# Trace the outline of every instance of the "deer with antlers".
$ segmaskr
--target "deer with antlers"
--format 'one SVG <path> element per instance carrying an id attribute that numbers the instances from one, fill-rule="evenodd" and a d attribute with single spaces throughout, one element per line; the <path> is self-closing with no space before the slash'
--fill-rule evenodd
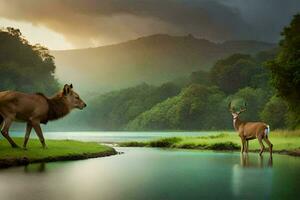
<path id="1" fill-rule="evenodd" d="M 270 130 L 269 125 L 266 124 L 262 122 L 247 122 L 240 120 L 239 116 L 242 112 L 246 111 L 246 104 L 244 104 L 244 107 L 240 109 L 240 110 L 236 112 L 231 106 L 231 101 L 229 104 L 229 110 L 231 113 L 233 117 L 233 125 L 235 129 L 238 133 L 241 139 L 242 144 L 241 147 L 241 153 L 245 152 L 246 153 L 248 152 L 249 144 L 249 140 L 255 139 L 257 138 L 259 142 L 261 148 L 259 154 L 261 156 L 265 148 L 263 143 L 263 139 L 266 142 L 269 147 L 270 155 L 272 158 L 272 151 L 273 145 L 270 141 L 268 137 Z"/>

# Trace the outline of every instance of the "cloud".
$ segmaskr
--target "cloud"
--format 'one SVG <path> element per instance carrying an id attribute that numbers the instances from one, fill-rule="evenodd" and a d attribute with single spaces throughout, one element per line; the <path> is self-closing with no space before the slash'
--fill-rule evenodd
<path id="1" fill-rule="evenodd" d="M 20 0 L 0 0 L 0 17 L 4 17 L 9 19 L 28 22 L 46 27 L 64 35 L 65 39 L 72 43 L 74 46 L 81 47 L 96 46 L 123 41 L 146 35 L 158 33 L 167 33 L 177 35 L 187 34 L 190 33 L 196 36 L 218 41 L 241 39 L 261 39 L 269 41 L 274 41 L 278 39 L 278 33 L 281 29 L 283 25 L 287 24 L 293 14 L 300 9 L 300 5 L 296 4 L 297 0 L 284 1 L 276 0 L 271 2 L 267 0 L 263 1 L 259 0 L 246 1 L 234 0 L 141 0 L 103 0 L 99 1 L 93 0 L 28 0 L 24 1 Z"/>

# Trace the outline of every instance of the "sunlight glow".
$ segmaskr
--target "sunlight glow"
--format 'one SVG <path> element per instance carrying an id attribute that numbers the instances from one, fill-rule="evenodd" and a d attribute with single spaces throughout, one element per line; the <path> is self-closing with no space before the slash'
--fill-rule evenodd
<path id="1" fill-rule="evenodd" d="M 45 27 L 37 24 L 32 24 L 32 23 L 16 21 L 3 18 L 0 18 L 0 27 L 2 28 L 9 27 L 18 28 L 29 42 L 32 44 L 34 44 L 38 43 L 52 50 L 56 50 L 71 49 L 75 47 L 70 43 L 66 41 L 64 37 L 60 34 Z"/>

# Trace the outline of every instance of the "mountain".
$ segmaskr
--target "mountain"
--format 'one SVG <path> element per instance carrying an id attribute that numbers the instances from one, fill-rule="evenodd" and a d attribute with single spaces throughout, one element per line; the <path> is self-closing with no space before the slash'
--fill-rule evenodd
<path id="1" fill-rule="evenodd" d="M 157 84 L 174 79 L 174 78 L 186 75 L 193 71 L 200 70 L 208 70 L 216 60 L 234 53 L 242 53 L 253 54 L 257 52 L 274 48 L 274 44 L 256 41 L 229 41 L 222 43 L 216 43 L 203 39 L 196 38 L 191 35 L 183 36 L 173 36 L 162 34 L 158 34 L 140 38 L 122 43 L 94 48 L 57 51 L 50 52 L 55 58 L 57 68 L 56 73 L 57 77 L 63 82 L 72 82 L 78 88 L 80 92 L 91 93 L 96 91 L 103 92 L 135 85 L 144 82 L 153 84 Z"/>

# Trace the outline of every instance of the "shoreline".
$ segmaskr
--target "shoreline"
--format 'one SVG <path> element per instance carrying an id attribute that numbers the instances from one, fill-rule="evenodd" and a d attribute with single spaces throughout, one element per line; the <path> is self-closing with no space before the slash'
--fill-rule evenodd
<path id="1" fill-rule="evenodd" d="M 106 145 L 100 144 L 96 142 L 84 142 L 72 140 L 47 140 L 46 142 L 49 147 L 45 149 L 41 148 L 40 142 L 36 139 L 29 140 L 29 146 L 27 150 L 20 148 L 11 148 L 7 141 L 3 140 L 0 140 L 0 169 L 18 166 L 25 166 L 29 164 L 36 163 L 64 161 L 82 160 L 92 158 L 96 158 L 110 156 L 118 154 L 118 153 L 113 147 Z M 22 142 L 22 138 L 14 138 L 18 145 Z"/>
<path id="2" fill-rule="evenodd" d="M 239 137 L 233 134 L 224 132 L 219 134 L 205 136 L 191 137 L 190 136 L 184 137 L 172 137 L 160 138 L 155 140 L 145 141 L 137 141 L 121 142 L 117 144 L 121 147 L 148 147 L 159 148 L 182 149 L 207 150 L 218 151 L 240 151 L 241 147 L 241 142 Z M 273 153 L 283 154 L 287 155 L 300 157 L 300 134 L 299 130 L 295 131 L 275 131 L 271 134 L 270 139 L 273 145 Z M 259 152 L 260 147 L 258 142 L 255 140 L 249 140 L 249 152 Z M 265 144 L 264 154 L 268 153 L 268 146 Z"/>
<path id="3" fill-rule="evenodd" d="M 19 158 L 8 158 L 0 159 L 0 169 L 11 168 L 9 167 L 25 166 L 29 164 L 38 163 L 48 162 L 67 161 L 83 160 L 93 158 L 97 158 L 110 156 L 118 154 L 118 152 L 113 148 L 110 150 L 97 153 L 86 153 L 70 155 L 62 156 L 51 156 L 43 158 L 33 159 L 27 157 Z"/>
<path id="4" fill-rule="evenodd" d="M 121 146 L 118 144 L 117 143 L 118 147 L 132 147 L 147 148 L 151 148 L 166 149 L 185 150 L 194 150 L 205 151 L 224 152 L 240 152 L 240 150 L 234 149 L 225 149 L 201 148 L 196 148 L 172 147 L 162 147 L 144 146 L 135 146 L 131 145 L 127 146 L 123 144 Z M 286 155 L 296 157 L 300 157 L 300 150 L 298 149 L 294 150 L 273 150 L 273 155 L 274 153 L 277 154 Z M 262 155 L 270 154 L 268 148 L 266 148 L 263 153 Z M 257 150 L 250 150 L 247 152 L 252 153 L 257 153 L 261 150 L 255 149 Z"/>

